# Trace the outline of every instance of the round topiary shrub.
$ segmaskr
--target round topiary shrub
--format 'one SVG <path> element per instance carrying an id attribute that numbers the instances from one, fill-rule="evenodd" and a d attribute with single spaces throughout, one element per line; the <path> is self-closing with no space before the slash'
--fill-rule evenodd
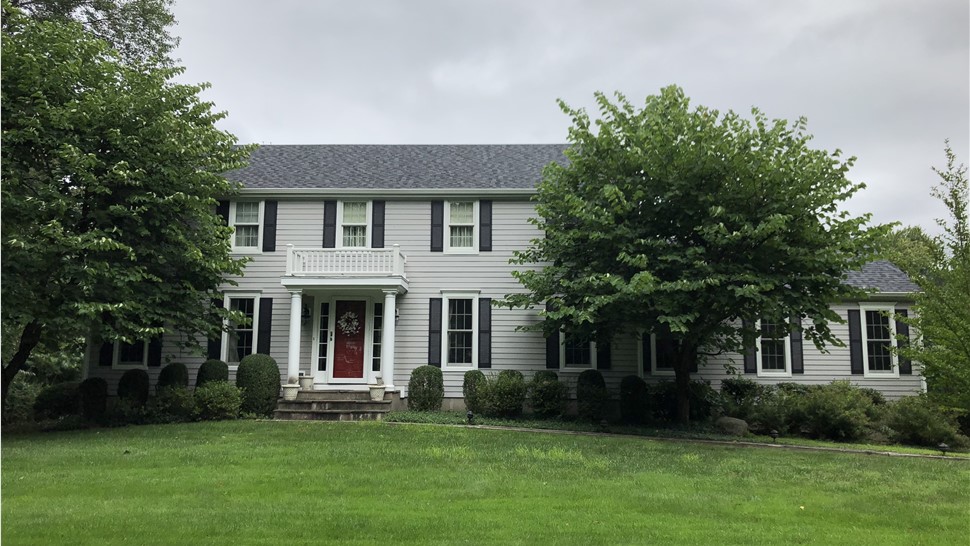
<path id="1" fill-rule="evenodd" d="M 509 418 L 521 415 L 527 389 L 523 374 L 515 370 L 503 370 L 493 379 L 488 379 L 483 387 L 482 408 L 483 415 Z"/>
<path id="2" fill-rule="evenodd" d="M 408 409 L 418 411 L 440 411 L 444 395 L 443 382 L 443 376 L 440 368 L 428 365 L 417 367 L 412 373 L 408 385 Z"/>
<path id="3" fill-rule="evenodd" d="M 105 417 L 107 411 L 108 389 L 107 382 L 102 378 L 96 377 L 92 377 L 81 382 L 79 386 L 82 414 L 85 419 L 92 421 L 102 421 Z"/>
<path id="4" fill-rule="evenodd" d="M 604 418 L 608 399 L 608 394 L 603 376 L 598 370 L 584 370 L 577 379 L 577 412 L 580 419 L 595 421 L 599 421 Z"/>
<path id="5" fill-rule="evenodd" d="M 171 387 L 186 388 L 188 385 L 188 371 L 185 365 L 179 362 L 175 362 L 167 365 L 161 369 L 155 391 L 160 392 L 163 388 Z"/>
<path id="6" fill-rule="evenodd" d="M 281 387 L 281 375 L 277 362 L 271 356 L 257 353 L 244 357 L 239 364 L 236 375 L 236 386 L 243 390 L 241 412 L 252 413 L 262 416 L 271 416 L 276 407 Z"/>
<path id="7" fill-rule="evenodd" d="M 220 360 L 213 359 L 203 362 L 198 371 L 197 375 L 196 388 L 199 388 L 209 382 L 216 381 L 229 381 L 229 371 L 228 364 Z"/>
<path id="8" fill-rule="evenodd" d="M 144 407 L 148 401 L 149 393 L 149 377 L 146 371 L 141 369 L 133 369 L 125 372 L 122 376 L 119 381 L 117 394 L 119 398 L 128 401 L 133 407 Z"/>
<path id="9" fill-rule="evenodd" d="M 642 423 L 646 420 L 648 408 L 647 386 L 644 380 L 636 375 L 629 375 L 622 379 L 620 385 L 620 407 L 621 417 L 624 422 L 634 424 L 638 424 Z"/>
<path id="10" fill-rule="evenodd" d="M 550 418 L 557 417 L 563 413 L 563 408 L 567 390 L 566 385 L 560 382 L 556 373 L 548 370 L 536 372 L 528 388 L 532 409 L 536 416 L 544 418 Z"/>
<path id="11" fill-rule="evenodd" d="M 209 381 L 196 389 L 194 394 L 195 402 L 195 415 L 202 420 L 218 420 L 235 419 L 239 416 L 242 403 L 242 394 L 240 389 L 226 381 Z"/>
<path id="12" fill-rule="evenodd" d="M 467 409 L 475 414 L 481 413 L 482 409 L 482 404 L 480 388 L 486 381 L 484 373 L 479 370 L 470 370 L 464 373 L 463 384 L 463 395 L 465 403 Z"/>
<path id="13" fill-rule="evenodd" d="M 34 416 L 36 420 L 55 419 L 66 416 L 77 415 L 80 411 L 79 383 L 75 382 L 65 382 L 48 386 L 39 392 L 34 402 Z"/>

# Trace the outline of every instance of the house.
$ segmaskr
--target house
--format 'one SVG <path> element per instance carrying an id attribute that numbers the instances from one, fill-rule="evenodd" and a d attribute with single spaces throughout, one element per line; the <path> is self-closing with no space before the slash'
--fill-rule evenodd
<path id="1" fill-rule="evenodd" d="M 255 352 L 271 354 L 280 365 L 281 382 L 300 375 L 311 375 L 316 389 L 364 389 L 379 376 L 395 396 L 404 397 L 411 370 L 428 363 L 443 368 L 447 405 L 461 407 L 463 373 L 473 369 L 517 369 L 528 375 L 540 369 L 554 369 L 569 383 L 584 369 L 601 369 L 613 394 L 623 376 L 636 373 L 651 381 L 670 379 L 669 341 L 655 335 L 622 334 L 608 347 L 544 338 L 541 333 L 517 329 L 540 320 L 539 311 L 493 307 L 493 300 L 523 289 L 511 274 L 510 257 L 542 233 L 528 220 L 535 215 L 531 197 L 544 165 L 564 160 L 565 145 L 353 145 L 269 145 L 255 150 L 249 167 L 227 174 L 245 186 L 236 199 L 220 204 L 218 211 L 234 229 L 233 254 L 252 258 L 237 286 L 226 286 L 221 304 L 244 313 L 251 321 L 208 345 L 208 357 L 227 361 L 232 371 L 243 356 Z M 848 343 L 824 353 L 803 341 L 798 333 L 780 340 L 765 337 L 747 354 L 712 357 L 694 375 L 716 384 L 729 375 L 729 368 L 763 383 L 791 381 L 816 385 L 844 378 L 894 398 L 925 390 L 917 367 L 901 360 L 889 350 L 907 327 L 890 320 L 884 311 L 907 311 L 917 287 L 889 262 L 875 262 L 848 276 L 849 283 L 879 291 L 863 302 L 837 302 L 832 306 L 848 323 L 831 325 L 836 335 Z M 127 368 L 145 368 L 154 377 L 163 361 L 183 361 L 192 376 L 205 358 L 179 350 L 175 332 L 158 343 L 91 345 L 87 352 L 88 374 L 116 380 Z M 768 333 L 776 326 L 766 322 L 759 327 Z"/>

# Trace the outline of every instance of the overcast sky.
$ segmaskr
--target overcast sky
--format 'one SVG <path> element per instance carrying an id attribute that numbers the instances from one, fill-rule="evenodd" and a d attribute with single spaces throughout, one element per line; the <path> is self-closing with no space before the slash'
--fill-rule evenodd
<path id="1" fill-rule="evenodd" d="M 230 114 L 222 126 L 246 142 L 272 144 L 565 143 L 569 119 L 557 108 L 556 99 L 593 110 L 593 92 L 621 90 L 636 105 L 668 84 L 681 85 L 693 103 L 747 114 L 755 105 L 772 118 L 806 117 L 816 147 L 859 157 L 849 177 L 869 185 L 848 207 L 854 212 L 873 212 L 877 222 L 901 221 L 937 231 L 933 220 L 946 212 L 928 193 L 937 180 L 930 166 L 944 166 L 943 141 L 948 137 L 961 162 L 967 163 L 970 147 L 970 9 L 966 0 L 835 0 L 561 1 L 356 0 L 330 1 L 180 0 L 174 9 L 181 44 L 176 54 L 187 69 L 182 81 L 212 83 L 205 97 Z"/>

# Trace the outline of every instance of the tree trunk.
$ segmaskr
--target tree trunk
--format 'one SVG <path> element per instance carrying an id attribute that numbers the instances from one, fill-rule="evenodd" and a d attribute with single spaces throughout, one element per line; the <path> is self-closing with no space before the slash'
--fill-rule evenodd
<path id="1" fill-rule="evenodd" d="M 42 331 L 42 325 L 35 319 L 25 326 L 21 335 L 17 351 L 13 356 L 8 364 L 2 369 L 2 401 L 5 406 L 9 388 L 14 378 L 25 366 L 26 362 L 32 351 L 39 343 Z"/>
<path id="2" fill-rule="evenodd" d="M 680 347 L 680 352 L 675 367 L 675 379 L 677 394 L 677 418 L 678 422 L 685 425 L 689 423 L 690 417 L 690 409 L 689 388 L 691 364 L 697 359 L 696 348 L 681 342 Z"/>

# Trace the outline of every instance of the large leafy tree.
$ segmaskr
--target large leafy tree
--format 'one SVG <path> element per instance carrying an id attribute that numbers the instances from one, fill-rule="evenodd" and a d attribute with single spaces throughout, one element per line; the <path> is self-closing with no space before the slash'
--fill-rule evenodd
<path id="1" fill-rule="evenodd" d="M 940 241 L 926 233 L 920 226 L 908 226 L 895 229 L 880 242 L 880 255 L 896 265 L 913 278 L 926 273 L 933 269 L 944 256 L 944 251 Z"/>
<path id="2" fill-rule="evenodd" d="M 935 241 L 943 250 L 929 266 L 915 273 L 914 279 L 923 291 L 917 295 L 915 316 L 905 319 L 914 324 L 919 335 L 908 351 L 908 356 L 921 363 L 931 397 L 942 405 L 963 411 L 964 426 L 970 423 L 970 219 L 970 195 L 966 166 L 957 162 L 955 155 L 947 142 L 945 150 L 947 164 L 945 169 L 934 169 L 941 181 L 933 190 L 933 195 L 943 202 L 949 213 L 949 218 L 938 222 L 944 232 Z"/>
<path id="3" fill-rule="evenodd" d="M 544 322 L 536 326 L 555 336 L 561 329 L 581 338 L 607 342 L 617 332 L 669 330 L 677 345 L 675 368 L 679 420 L 686 422 L 689 414 L 688 389 L 691 366 L 706 354 L 739 350 L 757 334 L 744 318 L 796 316 L 809 321 L 803 333 L 818 345 L 837 342 L 827 324 L 840 319 L 830 308 L 831 302 L 860 295 L 842 281 L 846 271 L 858 268 L 872 256 L 873 242 L 889 228 L 865 229 L 870 216 L 852 217 L 837 206 L 864 186 L 845 177 L 854 159 L 810 148 L 803 118 L 791 125 L 782 120 L 769 121 L 759 110 L 753 110 L 753 121 L 702 107 L 691 108 L 683 90 L 671 85 L 636 109 L 619 93 L 615 102 L 597 93 L 600 118 L 593 124 L 585 110 L 559 105 L 574 121 L 569 133 L 568 165 L 547 165 L 536 196 L 537 224 L 545 233 L 528 250 L 517 253 L 513 261 L 528 266 L 515 274 L 527 291 L 506 296 L 506 304 L 522 307 L 548 305 Z"/>
<path id="4" fill-rule="evenodd" d="M 178 69 L 123 59 L 107 43 L 90 35 L 80 24 L 28 17 L 5 2 L 2 31 L 2 211 L 2 319 L 5 339 L 13 339 L 16 349 L 3 364 L 3 394 L 36 348 L 66 337 L 95 332 L 101 339 L 132 341 L 158 336 L 165 328 L 215 335 L 219 327 L 209 296 L 227 274 L 240 274 L 243 264 L 229 255 L 229 229 L 213 214 L 217 197 L 231 194 L 236 188 L 219 173 L 241 167 L 250 149 L 235 146 L 236 138 L 213 125 L 223 116 L 197 96 L 204 87 L 170 83 Z"/>

